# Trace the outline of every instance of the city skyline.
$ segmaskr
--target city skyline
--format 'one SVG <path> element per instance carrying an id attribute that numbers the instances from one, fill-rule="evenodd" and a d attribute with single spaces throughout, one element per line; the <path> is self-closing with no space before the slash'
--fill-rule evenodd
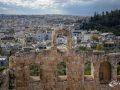
<path id="1" fill-rule="evenodd" d="M 94 12 L 102 13 L 100 12 L 104 11 L 108 11 L 118 9 L 120 9 L 120 4 L 119 0 L 109 0 L 109 3 L 108 0 L 103 0 L 105 1 L 101 0 L 0 0 L 0 14 L 18 14 L 23 15 L 21 14 L 26 15 L 39 15 L 50 14 L 54 14 L 71 15 L 88 16 L 90 16 L 94 14 Z"/>

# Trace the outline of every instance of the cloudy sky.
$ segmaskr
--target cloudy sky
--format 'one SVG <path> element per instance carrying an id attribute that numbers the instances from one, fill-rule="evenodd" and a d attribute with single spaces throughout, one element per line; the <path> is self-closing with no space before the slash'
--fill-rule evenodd
<path id="1" fill-rule="evenodd" d="M 31 15 L 36 14 L 59 14 L 72 15 L 89 16 L 93 15 L 95 11 L 96 12 L 108 11 L 116 9 L 120 9 L 120 0 L 0 0 L 0 14 L 33 14 Z"/>

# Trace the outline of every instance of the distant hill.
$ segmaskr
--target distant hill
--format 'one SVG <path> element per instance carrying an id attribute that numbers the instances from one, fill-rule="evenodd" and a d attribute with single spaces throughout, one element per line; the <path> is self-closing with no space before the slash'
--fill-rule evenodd
<path id="1" fill-rule="evenodd" d="M 101 14 L 95 13 L 93 17 L 90 18 L 89 22 L 84 22 L 83 26 L 80 28 L 85 29 L 96 29 L 102 32 L 112 32 L 116 35 L 120 35 L 120 10 L 115 10 L 110 12 L 106 11 L 107 12 L 102 12 Z"/>

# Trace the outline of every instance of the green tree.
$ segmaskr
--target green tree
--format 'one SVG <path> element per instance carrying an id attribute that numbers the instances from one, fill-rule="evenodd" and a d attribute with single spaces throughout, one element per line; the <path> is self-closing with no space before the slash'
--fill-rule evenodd
<path id="1" fill-rule="evenodd" d="M 57 67 L 57 74 L 60 75 L 66 75 L 66 64 L 63 62 L 62 62 L 58 64 Z"/>
<path id="2" fill-rule="evenodd" d="M 96 49 L 97 50 L 102 50 L 103 48 L 104 47 L 100 44 L 97 44 Z"/>
<path id="3" fill-rule="evenodd" d="M 96 29 L 102 32 L 112 32 L 116 35 L 120 35 L 120 10 L 113 10 L 115 11 L 108 12 L 108 11 L 100 13 L 102 14 L 95 13 L 93 17 L 90 18 L 89 22 L 84 22 L 83 27 L 82 25 L 81 29 L 89 29 L 87 30 L 92 29 Z"/>
<path id="4" fill-rule="evenodd" d="M 96 35 L 92 35 L 91 38 L 91 40 L 98 41 L 99 41 L 98 37 Z"/>
<path id="5" fill-rule="evenodd" d="M 33 63 L 29 65 L 30 73 L 31 76 L 38 76 L 40 74 L 39 67 L 34 63 Z"/>

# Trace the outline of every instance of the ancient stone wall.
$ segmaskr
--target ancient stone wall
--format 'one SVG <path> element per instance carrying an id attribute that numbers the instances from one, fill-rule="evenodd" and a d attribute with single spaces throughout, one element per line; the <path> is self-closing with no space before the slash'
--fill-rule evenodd
<path id="1" fill-rule="evenodd" d="M 2 73 L 0 73 L 0 90 L 9 90 L 9 70 L 4 70 L 4 72 Z"/>
<path id="2" fill-rule="evenodd" d="M 119 90 L 120 86 L 118 85 L 114 87 L 113 88 L 108 85 L 111 80 L 117 80 L 117 63 L 120 62 L 120 54 L 106 54 L 86 53 L 76 54 L 72 49 L 72 39 L 71 34 L 67 31 L 64 30 L 54 31 L 52 38 L 53 36 L 52 45 L 53 46 L 50 50 L 46 50 L 38 54 L 32 53 L 25 53 L 17 54 L 14 56 L 10 57 L 10 68 L 14 68 L 15 72 L 15 78 L 16 76 L 15 83 L 15 90 Z M 67 50 L 62 50 L 56 47 L 56 39 L 58 34 L 62 32 L 64 32 L 68 37 L 68 46 Z M 39 81 L 31 81 L 29 73 L 28 65 L 32 63 L 35 63 L 39 65 L 40 73 L 39 77 Z M 60 62 L 64 62 L 66 64 L 67 72 L 66 77 L 67 75 L 67 80 L 59 81 L 56 72 L 57 66 Z M 84 68 L 85 64 L 87 61 L 91 62 L 92 68 L 92 75 L 90 76 L 85 76 L 84 73 Z M 107 64 L 108 66 L 105 65 Z"/>

